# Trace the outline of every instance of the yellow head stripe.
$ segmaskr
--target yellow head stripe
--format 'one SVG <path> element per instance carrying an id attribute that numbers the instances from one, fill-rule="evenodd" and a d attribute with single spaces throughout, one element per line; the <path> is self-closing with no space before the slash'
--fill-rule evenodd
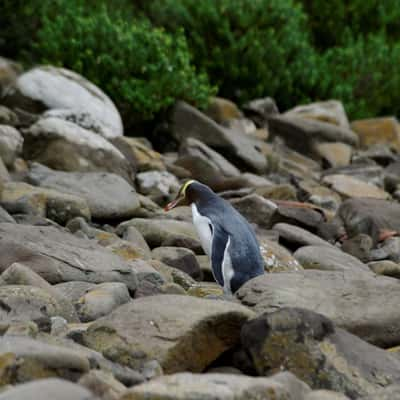
<path id="1" fill-rule="evenodd" d="M 194 182 L 196 181 L 194 180 L 189 180 L 183 184 L 181 188 L 180 192 L 182 196 L 186 196 L 186 190 L 188 186 Z"/>

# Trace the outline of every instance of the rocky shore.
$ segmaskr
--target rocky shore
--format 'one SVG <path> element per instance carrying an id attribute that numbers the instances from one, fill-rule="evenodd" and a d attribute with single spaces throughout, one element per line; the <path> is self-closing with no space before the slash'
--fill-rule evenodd
<path id="1" fill-rule="evenodd" d="M 99 88 L 73 72 L 45 65 L 25 71 L 13 61 L 0 59 L 0 400 L 26 399 L 59 400 L 337 400 L 352 399 L 369 400 L 400 399 L 400 125 L 395 117 L 382 117 L 350 122 L 341 103 L 334 100 L 302 105 L 281 113 L 272 98 L 256 99 L 240 108 L 227 99 L 214 98 L 205 112 L 178 101 L 161 129 L 144 138 L 123 130 L 121 116 L 111 100 Z M 265 263 L 265 274 L 247 282 L 232 298 L 227 298 L 216 283 L 193 226 L 190 207 L 179 207 L 166 214 L 162 207 L 175 196 L 182 182 L 189 178 L 199 180 L 231 202 L 255 228 Z"/>

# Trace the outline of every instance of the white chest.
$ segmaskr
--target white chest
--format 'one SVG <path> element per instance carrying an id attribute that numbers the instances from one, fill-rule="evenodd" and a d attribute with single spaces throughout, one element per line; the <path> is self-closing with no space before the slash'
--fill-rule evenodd
<path id="1" fill-rule="evenodd" d="M 211 258 L 212 240 L 212 224 L 209 218 L 204 216 L 200 215 L 195 204 L 193 202 L 191 206 L 192 208 L 192 216 L 194 225 L 200 240 L 202 246 L 205 253 Z"/>

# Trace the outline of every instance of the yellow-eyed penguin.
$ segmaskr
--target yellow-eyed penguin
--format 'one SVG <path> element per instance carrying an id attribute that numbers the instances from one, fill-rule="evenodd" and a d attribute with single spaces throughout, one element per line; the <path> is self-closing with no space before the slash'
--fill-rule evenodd
<path id="1" fill-rule="evenodd" d="M 179 205 L 191 205 L 193 222 L 205 253 L 210 257 L 213 274 L 215 279 L 223 288 L 225 294 L 231 294 L 237 291 L 244 283 L 253 278 L 264 273 L 264 263 L 254 231 L 244 217 L 225 200 L 220 197 L 207 186 L 196 181 L 190 180 L 182 185 L 176 198 L 165 207 L 166 212 Z"/>

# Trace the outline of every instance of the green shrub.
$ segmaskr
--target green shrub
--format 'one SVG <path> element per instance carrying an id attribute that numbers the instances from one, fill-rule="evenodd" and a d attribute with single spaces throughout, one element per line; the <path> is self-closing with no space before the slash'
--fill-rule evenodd
<path id="1" fill-rule="evenodd" d="M 167 33 L 162 29 L 153 27 L 145 20 L 133 20 L 121 15 L 113 2 L 109 10 L 105 4 L 98 4 L 94 7 L 88 7 L 87 2 L 76 0 L 59 0 L 50 4 L 43 16 L 33 49 L 34 58 L 41 62 L 65 67 L 74 70 L 98 85 L 110 95 L 125 116 L 134 117 L 138 120 L 150 119 L 158 112 L 173 104 L 178 97 L 199 106 L 204 106 L 213 92 L 204 74 L 197 74 L 190 60 L 190 55 L 183 32 Z"/>
<path id="2" fill-rule="evenodd" d="M 328 49 L 321 59 L 320 68 L 319 95 L 323 98 L 336 98 L 343 101 L 347 111 L 352 118 L 361 118 L 387 114 L 400 114 L 400 75 L 398 69 L 400 62 L 400 44 L 390 44 L 384 34 L 372 35 L 365 38 L 361 36 L 356 40 L 349 36 L 345 45 Z"/>
<path id="3" fill-rule="evenodd" d="M 300 0 L 309 18 L 310 27 L 313 34 L 314 41 L 318 48 L 323 50 L 333 46 L 344 45 L 349 34 L 355 37 L 362 35 L 385 33 L 388 39 L 392 41 L 400 39 L 400 9 L 398 0 L 329 0 Z"/>
<path id="4" fill-rule="evenodd" d="M 282 108 L 306 100 L 316 80 L 314 65 L 315 55 L 309 44 L 306 23 L 306 17 L 299 5 L 290 0 L 168 0 L 153 0 L 142 4 L 142 10 L 156 25 L 165 27 L 169 32 L 176 32 L 183 26 L 197 67 L 207 72 L 212 82 L 219 86 L 220 95 L 242 102 L 260 96 L 274 96 Z"/>

